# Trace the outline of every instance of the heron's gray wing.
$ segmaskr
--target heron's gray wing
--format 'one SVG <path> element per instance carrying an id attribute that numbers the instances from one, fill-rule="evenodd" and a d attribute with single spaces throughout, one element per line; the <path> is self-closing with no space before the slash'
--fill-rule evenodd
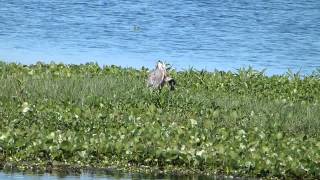
<path id="1" fill-rule="evenodd" d="M 174 79 L 170 77 L 166 76 L 164 79 L 164 80 L 167 84 L 168 82 L 170 86 L 170 90 L 175 90 L 175 87 L 173 87 L 177 84 L 176 83 L 175 79 Z"/>

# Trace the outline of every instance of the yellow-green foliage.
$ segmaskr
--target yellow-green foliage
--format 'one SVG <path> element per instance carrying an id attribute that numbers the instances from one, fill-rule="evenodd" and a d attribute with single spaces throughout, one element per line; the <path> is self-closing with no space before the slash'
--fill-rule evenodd
<path id="1" fill-rule="evenodd" d="M 264 177 L 320 178 L 320 104 L 320 82 L 318 73 L 304 77 L 291 73 L 269 77 L 260 72 L 250 69 L 242 69 L 235 73 L 217 71 L 211 72 L 191 70 L 181 72 L 171 71 L 170 75 L 178 81 L 175 92 L 164 88 L 161 92 L 148 89 L 145 82 L 148 73 L 146 68 L 139 70 L 114 66 L 100 67 L 96 64 L 72 65 L 38 63 L 30 66 L 0 63 L 0 164 L 27 162 L 31 164 L 44 164 L 55 162 L 73 165 L 88 165 L 98 167 L 115 166 L 119 168 L 142 167 L 152 167 L 170 171 L 176 169 L 217 174 Z"/>

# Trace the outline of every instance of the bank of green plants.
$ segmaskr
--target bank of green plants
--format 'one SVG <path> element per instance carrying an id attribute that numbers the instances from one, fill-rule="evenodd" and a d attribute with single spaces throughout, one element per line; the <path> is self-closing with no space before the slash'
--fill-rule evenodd
<path id="1" fill-rule="evenodd" d="M 282 75 L 267 76 L 262 72 L 247 68 L 235 72 L 186 70 L 179 72 L 172 70 L 169 74 L 177 80 L 176 91 L 171 91 L 165 87 L 161 92 L 148 89 L 145 81 L 149 72 L 147 68 L 136 69 L 113 66 L 102 67 L 92 63 L 81 65 L 49 64 L 39 63 L 32 65 L 24 65 L 12 63 L 0 63 L 0 164 L 2 169 L 9 164 L 15 164 L 23 169 L 24 165 L 42 167 L 65 165 L 73 167 L 110 167 L 127 171 L 138 170 L 169 172 L 219 174 L 247 177 L 310 178 L 320 178 L 320 104 L 320 77 L 318 72 L 305 76 L 290 72 Z"/>

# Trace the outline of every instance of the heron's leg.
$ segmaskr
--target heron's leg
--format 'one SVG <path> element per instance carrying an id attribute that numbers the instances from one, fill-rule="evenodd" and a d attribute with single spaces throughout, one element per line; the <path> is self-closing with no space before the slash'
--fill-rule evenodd
<path id="1" fill-rule="evenodd" d="M 162 81 L 159 85 L 158 87 L 159 91 L 160 93 L 162 89 L 165 84 L 165 81 Z"/>

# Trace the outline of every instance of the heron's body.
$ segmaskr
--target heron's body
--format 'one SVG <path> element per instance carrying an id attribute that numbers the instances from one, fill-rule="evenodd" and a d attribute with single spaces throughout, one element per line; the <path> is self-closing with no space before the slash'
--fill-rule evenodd
<path id="1" fill-rule="evenodd" d="M 164 84 L 164 82 L 165 72 L 160 69 L 157 68 L 151 72 L 148 79 L 148 85 L 149 87 L 158 88 L 162 87 Z"/>
<path id="2" fill-rule="evenodd" d="M 153 88 L 156 89 L 156 88 L 160 89 L 164 86 L 166 82 L 170 82 L 169 83 L 171 87 L 171 90 L 175 89 L 174 88 L 175 81 L 171 78 L 167 76 L 167 73 L 166 68 L 164 63 L 160 62 L 158 62 L 155 70 L 153 70 L 150 74 L 148 78 L 148 86 Z"/>

